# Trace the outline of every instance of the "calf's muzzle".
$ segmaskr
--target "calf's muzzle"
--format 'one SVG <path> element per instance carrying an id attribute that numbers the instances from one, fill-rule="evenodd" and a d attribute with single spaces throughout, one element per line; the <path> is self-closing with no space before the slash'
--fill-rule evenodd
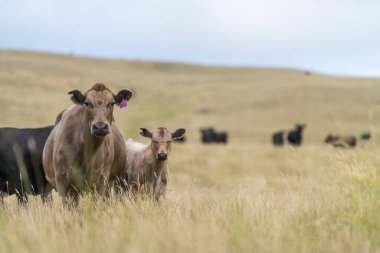
<path id="1" fill-rule="evenodd" d="M 163 161 L 167 160 L 168 156 L 167 153 L 158 153 L 157 156 L 157 160 Z"/>

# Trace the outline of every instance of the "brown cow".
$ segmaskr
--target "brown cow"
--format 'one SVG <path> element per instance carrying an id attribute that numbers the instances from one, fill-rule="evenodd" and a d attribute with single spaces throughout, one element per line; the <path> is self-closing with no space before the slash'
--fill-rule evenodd
<path id="1" fill-rule="evenodd" d="M 183 137 L 186 131 L 187 130 L 181 128 L 172 133 L 167 128 L 161 127 L 154 130 L 153 133 L 142 127 L 140 134 L 145 137 L 152 139 L 151 144 L 149 145 L 145 145 L 134 141 L 130 139 L 126 142 L 127 156 L 127 172 L 128 184 L 134 191 L 138 190 L 152 194 L 158 202 L 161 197 L 165 197 L 166 189 L 169 177 L 169 169 L 167 164 L 167 160 L 171 149 L 173 140 Z"/>
<path id="2" fill-rule="evenodd" d="M 354 147 L 356 146 L 356 139 L 354 136 L 350 135 L 345 136 L 335 135 L 330 134 L 325 138 L 324 142 L 326 143 L 330 143 L 335 147 L 341 147 L 345 148 Z"/>
<path id="3" fill-rule="evenodd" d="M 126 152 L 123 135 L 114 123 L 113 114 L 113 108 L 115 104 L 125 104 L 132 96 L 132 92 L 126 89 L 119 91 L 116 96 L 103 84 L 96 84 L 84 94 L 77 90 L 71 91 L 67 93 L 72 95 L 71 99 L 75 104 L 64 111 L 46 142 L 43 154 L 43 164 L 47 179 L 57 190 L 64 204 L 68 203 L 68 198 L 72 200 L 75 206 L 78 202 L 78 195 L 80 191 L 95 189 L 102 198 L 105 194 L 107 183 L 119 177 L 123 177 L 122 173 L 125 174 L 126 156 Z"/>

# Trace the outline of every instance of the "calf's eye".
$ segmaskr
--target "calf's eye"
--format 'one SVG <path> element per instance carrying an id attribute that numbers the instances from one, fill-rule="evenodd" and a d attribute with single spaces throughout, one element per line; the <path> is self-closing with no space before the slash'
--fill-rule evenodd
<path id="1" fill-rule="evenodd" d="M 91 105 L 91 103 L 87 101 L 85 101 L 84 104 L 86 107 L 90 107 Z"/>

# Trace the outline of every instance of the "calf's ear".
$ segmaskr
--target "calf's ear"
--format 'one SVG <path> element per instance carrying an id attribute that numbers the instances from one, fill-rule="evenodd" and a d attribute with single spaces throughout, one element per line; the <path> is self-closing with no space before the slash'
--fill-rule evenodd
<path id="1" fill-rule="evenodd" d="M 144 128 L 140 128 L 141 130 L 140 135 L 141 135 L 148 138 L 152 138 L 152 134 L 148 129 Z"/>
<path id="2" fill-rule="evenodd" d="M 114 98 L 117 104 L 120 104 L 122 100 L 124 100 L 129 101 L 130 99 L 133 95 L 132 91 L 131 91 L 127 89 L 122 89 L 124 90 L 119 91 L 117 95 L 114 96 Z"/>
<path id="3" fill-rule="evenodd" d="M 175 139 L 173 140 L 181 138 L 185 135 L 186 129 L 180 128 L 176 130 L 176 131 L 172 133 L 172 139 Z"/>
<path id="4" fill-rule="evenodd" d="M 72 101 L 77 104 L 83 104 L 85 102 L 86 98 L 81 92 L 77 90 L 74 90 L 67 93 L 72 95 L 71 98 Z"/>

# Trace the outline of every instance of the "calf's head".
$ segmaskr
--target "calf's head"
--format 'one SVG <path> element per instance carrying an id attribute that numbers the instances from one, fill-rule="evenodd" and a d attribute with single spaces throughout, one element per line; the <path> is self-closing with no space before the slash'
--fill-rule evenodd
<path id="1" fill-rule="evenodd" d="M 172 143 L 173 140 L 178 139 L 184 136 L 186 130 L 181 128 L 176 130 L 175 132 L 170 132 L 167 128 L 163 127 L 159 127 L 152 132 L 144 128 L 141 128 L 141 130 L 140 134 L 143 136 L 151 139 L 151 149 L 154 156 L 156 160 L 161 161 L 163 161 L 167 160 L 171 149 Z"/>
<path id="2" fill-rule="evenodd" d="M 113 109 L 115 104 L 118 105 L 124 100 L 127 101 L 132 97 L 132 93 L 129 89 L 124 89 L 120 91 L 115 95 L 103 84 L 97 83 L 90 89 L 84 94 L 77 90 L 69 91 L 71 92 L 67 93 L 72 95 L 71 100 L 76 104 L 83 106 L 86 120 L 90 129 L 91 135 L 100 138 L 105 136 L 110 133 L 109 128 L 113 121 Z"/>

